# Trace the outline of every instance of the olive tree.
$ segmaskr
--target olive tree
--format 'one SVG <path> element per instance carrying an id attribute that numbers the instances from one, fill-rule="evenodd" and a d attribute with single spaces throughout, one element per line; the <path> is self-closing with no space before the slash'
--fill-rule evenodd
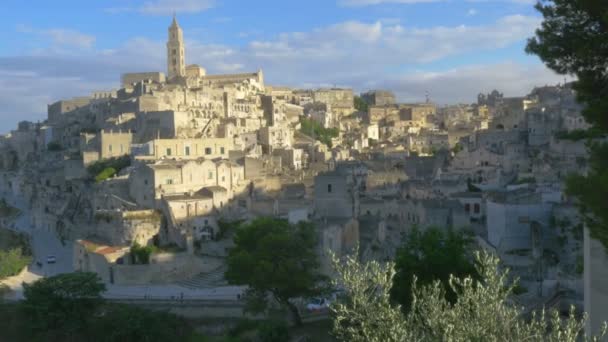
<path id="1" fill-rule="evenodd" d="M 445 291 L 440 281 L 424 286 L 413 285 L 411 310 L 406 314 L 390 300 L 390 291 L 395 273 L 394 263 L 382 264 L 374 261 L 363 264 L 351 255 L 341 262 L 334 258 L 334 264 L 337 274 L 336 284 L 345 289 L 346 297 L 330 306 L 334 318 L 333 332 L 340 341 L 492 341 L 539 341 L 574 342 L 582 340 L 596 341 L 606 335 L 606 323 L 600 336 L 587 337 L 582 334 L 586 316 L 578 320 L 573 309 L 568 318 L 562 319 L 557 312 L 533 314 L 530 319 L 525 319 L 524 310 L 509 299 L 517 282 L 509 282 L 509 270 L 500 270 L 498 258 L 484 252 L 478 252 L 475 256 L 479 278 L 450 276 L 449 285 L 456 295 L 455 303 L 450 303 L 445 296 Z"/>

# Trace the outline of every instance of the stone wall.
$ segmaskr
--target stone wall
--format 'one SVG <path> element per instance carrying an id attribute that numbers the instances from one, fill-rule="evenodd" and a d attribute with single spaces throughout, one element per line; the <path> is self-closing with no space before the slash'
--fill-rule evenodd
<path id="1" fill-rule="evenodd" d="M 135 243 L 142 245 L 147 245 L 151 243 L 155 235 L 159 234 L 162 223 L 162 214 L 153 210 L 127 211 L 111 211 L 97 211 L 95 215 L 95 224 L 91 233 L 105 240 L 112 245 L 131 245 Z"/>
<path id="2" fill-rule="evenodd" d="M 145 265 L 113 265 L 114 284 L 119 285 L 138 285 L 161 284 L 169 284 L 177 281 L 191 278 L 201 273 L 211 271 L 209 264 L 205 262 L 202 258 L 183 253 L 181 254 L 173 254 L 157 255 L 151 260 L 151 264 Z"/>

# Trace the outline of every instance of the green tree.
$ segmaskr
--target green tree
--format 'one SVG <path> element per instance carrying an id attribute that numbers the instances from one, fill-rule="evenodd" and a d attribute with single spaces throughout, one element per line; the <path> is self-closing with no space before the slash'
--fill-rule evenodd
<path id="1" fill-rule="evenodd" d="M 535 8 L 545 17 L 541 26 L 536 32 L 536 36 L 528 40 L 526 52 L 538 55 L 547 66 L 558 73 L 575 75 L 577 79 L 573 85 L 578 101 L 584 105 L 583 115 L 588 122 L 593 125 L 591 137 L 608 134 L 608 1 L 577 0 L 540 0 Z M 567 181 L 567 192 L 579 200 L 582 213 L 593 237 L 601 241 L 608 249 L 608 174 L 608 143 L 589 142 L 590 161 L 587 175 L 577 175 L 569 177 Z"/>
<path id="2" fill-rule="evenodd" d="M 606 324 L 600 336 L 584 339 L 582 333 L 586 316 L 581 320 L 577 320 L 572 309 L 569 318 L 562 320 L 556 310 L 548 318 L 544 312 L 527 320 L 521 307 L 515 306 L 509 298 L 516 284 L 510 284 L 508 271 L 499 271 L 499 259 L 484 253 L 476 253 L 477 271 L 480 276 L 480 281 L 469 277 L 450 277 L 449 286 L 456 295 L 456 301 L 451 303 L 445 299 L 443 286 L 440 281 L 424 286 L 419 286 L 414 282 L 412 308 L 408 313 L 404 313 L 399 305 L 392 305 L 390 298 L 390 289 L 396 272 L 393 263 L 381 264 L 375 261 L 363 264 L 359 263 L 355 257 L 349 256 L 343 263 L 334 258 L 334 266 L 337 272 L 337 283 L 345 289 L 346 297 L 329 307 L 333 314 L 333 333 L 340 341 L 365 342 L 422 341 L 527 341 L 574 342 L 584 340 L 596 341 L 605 336 Z"/>
<path id="3" fill-rule="evenodd" d="M 368 111 L 369 106 L 368 103 L 363 100 L 362 97 L 358 96 L 354 96 L 354 106 L 356 110 L 367 113 Z"/>
<path id="4" fill-rule="evenodd" d="M 270 218 L 258 218 L 249 224 L 241 226 L 237 231 L 234 239 L 235 247 L 230 253 L 228 260 L 228 269 L 225 276 L 230 284 L 241 285 L 248 285 L 249 289 L 246 296 L 251 309 L 258 311 L 262 311 L 267 308 L 267 295 L 269 294 L 280 304 L 290 310 L 293 315 L 296 324 L 301 324 L 301 318 L 297 307 L 292 303 L 291 299 L 316 295 L 321 292 L 321 285 L 325 279 L 318 271 L 319 263 L 316 251 L 317 243 L 316 230 L 312 224 L 302 222 L 296 225 L 291 225 L 285 220 Z"/>
<path id="5" fill-rule="evenodd" d="M 90 330 L 91 335 L 96 336 L 95 340 L 104 342 L 123 341 L 161 342 L 168 341 L 182 341 L 192 333 L 187 324 L 180 318 L 172 314 L 165 312 L 159 312 L 151 311 L 132 306 L 122 305 L 114 305 L 104 308 L 105 314 L 95 319 L 95 322 Z"/>
<path id="6" fill-rule="evenodd" d="M 152 246 L 142 246 L 136 242 L 131 247 L 130 252 L 133 264 L 149 264 L 151 255 L 156 251 L 156 248 Z"/>
<path id="7" fill-rule="evenodd" d="M 39 280 L 30 285 L 24 283 L 24 295 L 25 299 L 22 304 L 23 311 L 29 319 L 30 328 L 35 332 L 58 331 L 68 335 L 81 331 L 87 327 L 87 319 L 91 317 L 103 303 L 101 295 L 106 289 L 97 274 L 93 273 L 78 272 L 76 273 L 63 274 Z"/>
<path id="8" fill-rule="evenodd" d="M 477 276 L 470 251 L 471 237 L 463 231 L 450 229 L 444 230 L 434 227 L 422 231 L 415 227 L 406 238 L 402 247 L 398 250 L 396 258 L 396 274 L 391 292 L 392 298 L 406 309 L 410 308 L 412 301 L 412 292 L 414 277 L 417 277 L 419 284 L 426 285 L 439 280 L 446 291 L 446 297 L 451 302 L 456 301 L 456 293 L 449 288 L 449 280 L 451 275 L 462 276 Z"/>
<path id="9" fill-rule="evenodd" d="M 326 128 L 314 120 L 301 117 L 300 122 L 301 126 L 300 131 L 306 135 L 313 136 L 319 141 L 332 148 L 332 138 L 339 137 L 339 129 L 335 128 Z"/>

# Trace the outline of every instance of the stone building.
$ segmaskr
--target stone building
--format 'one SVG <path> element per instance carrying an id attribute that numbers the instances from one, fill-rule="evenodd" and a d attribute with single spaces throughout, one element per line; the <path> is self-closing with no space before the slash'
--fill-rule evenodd
<path id="1" fill-rule="evenodd" d="M 332 88 L 328 89 L 318 89 L 313 92 L 313 98 L 314 102 L 319 102 L 324 103 L 329 105 L 334 113 L 339 116 L 346 116 L 352 114 L 354 111 L 354 95 L 352 89 L 347 89 Z"/>
<path id="2" fill-rule="evenodd" d="M 367 92 L 362 94 L 361 93 L 361 97 L 369 106 L 381 106 L 392 105 L 396 103 L 396 99 L 394 93 L 390 91 L 386 90 L 371 90 Z"/>
<path id="3" fill-rule="evenodd" d="M 201 139 L 157 139 L 150 141 L 147 145 L 149 146 L 147 154 L 140 155 L 136 158 L 143 160 L 157 160 L 165 158 L 180 159 L 199 159 L 197 158 L 214 159 L 218 158 L 227 159 L 230 151 L 234 149 L 234 138 L 203 138 Z"/>
<path id="4" fill-rule="evenodd" d="M 167 67 L 169 80 L 173 79 L 177 77 L 182 77 L 186 76 L 185 47 L 183 35 L 183 31 L 177 22 L 177 21 L 174 15 L 172 23 L 168 30 L 168 34 L 169 38 L 167 44 Z"/>
<path id="5" fill-rule="evenodd" d="M 139 73 L 126 73 L 121 76 L 121 84 L 123 88 L 131 87 L 136 84 L 142 82 L 152 82 L 160 84 L 166 82 L 166 78 L 164 73 L 160 72 L 143 72 Z"/>
<path id="6" fill-rule="evenodd" d="M 149 208 L 158 208 L 160 199 L 166 195 L 196 192 L 206 187 L 221 186 L 225 188 L 231 198 L 234 193 L 240 191 L 244 180 L 244 167 L 228 161 L 219 161 L 215 162 L 207 159 L 199 159 L 197 160 L 162 160 L 152 164 L 139 165 L 130 175 L 130 193 L 135 202 L 142 206 Z"/>

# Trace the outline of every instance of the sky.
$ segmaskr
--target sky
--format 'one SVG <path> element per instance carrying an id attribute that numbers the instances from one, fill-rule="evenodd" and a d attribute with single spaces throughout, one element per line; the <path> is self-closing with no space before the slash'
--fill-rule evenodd
<path id="1" fill-rule="evenodd" d="M 533 87 L 563 82 L 565 78 L 548 70 L 536 56 L 527 55 L 524 51 L 526 41 L 540 24 L 541 18 L 534 8 L 534 0 L 309 0 L 305 1 L 243 0 L 2 0 L 0 7 L 0 133 L 9 132 L 21 120 L 37 121 L 46 119 L 47 105 L 61 99 L 87 95 L 94 91 L 118 88 L 121 72 L 165 71 L 167 30 L 174 12 L 185 33 L 187 64 L 199 64 L 211 74 L 263 70 L 267 84 L 300 87 L 351 87 L 358 92 L 374 89 L 390 89 L 403 101 L 424 101 L 427 91 L 432 101 L 441 104 L 475 102 L 478 93 L 498 89 L 507 96 L 526 95 Z"/>

